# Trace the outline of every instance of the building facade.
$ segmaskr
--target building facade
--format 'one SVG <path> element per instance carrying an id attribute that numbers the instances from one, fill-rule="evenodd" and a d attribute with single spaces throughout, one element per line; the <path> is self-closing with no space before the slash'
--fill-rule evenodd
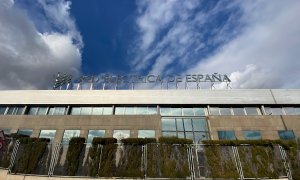
<path id="1" fill-rule="evenodd" d="M 201 143 L 201 140 L 209 139 L 293 139 L 300 136 L 300 89 L 271 89 L 211 90 L 201 90 L 21 90 L 1 91 L 0 98 L 0 128 L 7 133 L 15 133 L 27 135 L 34 137 L 43 137 L 50 138 L 54 142 L 60 142 L 67 143 L 71 137 L 78 136 L 86 138 L 89 144 L 94 136 L 124 138 L 130 137 L 135 138 L 169 136 L 192 139 L 195 143 Z"/>

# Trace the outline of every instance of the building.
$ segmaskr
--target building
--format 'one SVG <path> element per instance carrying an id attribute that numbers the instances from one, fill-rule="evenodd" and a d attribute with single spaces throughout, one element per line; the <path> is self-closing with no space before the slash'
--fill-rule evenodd
<path id="1" fill-rule="evenodd" d="M 300 89 L 267 89 L 213 90 L 203 89 L 201 90 L 19 90 L 1 91 L 0 100 L 0 127 L 7 133 L 15 133 L 24 134 L 34 137 L 44 137 L 51 138 L 53 142 L 68 142 L 70 137 L 77 136 L 85 137 L 89 143 L 94 136 L 123 138 L 130 137 L 146 137 L 175 136 L 193 139 L 195 143 L 199 143 L 204 139 L 292 139 L 300 136 Z"/>

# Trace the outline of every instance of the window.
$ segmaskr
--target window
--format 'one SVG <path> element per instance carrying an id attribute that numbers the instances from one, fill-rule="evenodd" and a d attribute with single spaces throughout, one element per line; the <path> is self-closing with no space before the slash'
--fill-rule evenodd
<path id="1" fill-rule="evenodd" d="M 31 107 L 29 110 L 28 114 L 31 115 L 36 115 L 37 113 L 38 107 Z"/>
<path id="2" fill-rule="evenodd" d="M 210 112 L 210 115 L 220 115 L 219 108 L 217 107 L 211 107 L 209 108 Z"/>
<path id="3" fill-rule="evenodd" d="M 219 140 L 235 140 L 236 139 L 235 132 L 233 131 L 218 131 L 218 134 Z"/>
<path id="4" fill-rule="evenodd" d="M 286 115 L 297 115 L 294 107 L 285 107 L 284 110 Z"/>
<path id="5" fill-rule="evenodd" d="M 46 115 L 47 113 L 48 107 L 30 107 L 28 114 L 31 115 Z"/>
<path id="6" fill-rule="evenodd" d="M 176 131 L 175 119 L 171 119 L 163 118 L 162 121 L 162 130 L 165 131 Z"/>
<path id="7" fill-rule="evenodd" d="M 162 118 L 162 135 L 165 136 L 177 136 L 178 138 L 182 138 L 191 139 L 196 143 L 205 139 L 209 139 L 209 135 L 206 120 L 203 116 L 203 118 L 175 118 L 177 119 L 171 118 Z"/>
<path id="8" fill-rule="evenodd" d="M 125 107 L 116 107 L 115 110 L 115 114 L 118 115 L 123 115 L 125 112 Z"/>
<path id="9" fill-rule="evenodd" d="M 9 135 L 11 131 L 11 129 L 9 128 L 4 128 L 2 129 L 4 133 L 4 134 Z"/>
<path id="10" fill-rule="evenodd" d="M 259 114 L 258 113 L 258 112 L 256 107 L 245 107 L 245 108 L 247 115 L 261 115 Z"/>
<path id="11" fill-rule="evenodd" d="M 182 109 L 180 108 L 171 108 L 171 115 L 174 116 L 182 116 Z"/>
<path id="12" fill-rule="evenodd" d="M 272 115 L 283 115 L 282 108 L 272 108 Z"/>
<path id="13" fill-rule="evenodd" d="M 295 136 L 293 131 L 291 130 L 285 130 L 287 131 L 283 130 L 282 130 L 278 131 L 278 132 L 280 139 L 286 140 L 290 140 L 295 139 Z"/>
<path id="14" fill-rule="evenodd" d="M 46 138 L 51 140 L 51 141 L 55 138 L 56 130 L 41 130 L 39 137 L 40 138 Z"/>
<path id="15" fill-rule="evenodd" d="M 80 130 L 65 130 L 64 133 L 62 141 L 62 144 L 68 144 L 72 137 L 79 137 L 80 135 Z"/>
<path id="16" fill-rule="evenodd" d="M 22 135 L 29 136 L 29 138 L 32 134 L 33 130 L 27 129 L 19 129 L 17 133 L 17 134 Z"/>
<path id="17" fill-rule="evenodd" d="M 252 130 L 253 131 L 249 130 L 245 130 L 247 131 L 243 131 L 243 135 L 245 140 L 257 140 L 261 139 L 261 133 L 260 131 L 256 131 Z"/>
<path id="18" fill-rule="evenodd" d="M 135 113 L 135 107 L 126 107 L 125 110 L 125 115 L 134 115 Z"/>
<path id="19" fill-rule="evenodd" d="M 49 110 L 48 115 L 64 115 L 65 113 L 66 108 L 64 107 L 50 107 Z"/>
<path id="20" fill-rule="evenodd" d="M 245 113 L 244 108 L 233 108 L 234 115 L 245 115 Z"/>
<path id="21" fill-rule="evenodd" d="M 24 107 L 8 107 L 8 109 L 6 113 L 8 115 L 22 115 L 23 113 Z"/>
<path id="22" fill-rule="evenodd" d="M 0 115 L 4 115 L 6 111 L 7 107 L 0 107 Z"/>
<path id="23" fill-rule="evenodd" d="M 79 107 L 72 107 L 71 111 L 71 115 L 80 115 L 81 113 L 81 108 Z"/>
<path id="24" fill-rule="evenodd" d="M 193 131 L 192 123 L 191 119 L 183 119 L 184 123 L 185 132 L 186 131 Z"/>
<path id="25" fill-rule="evenodd" d="M 105 130 L 89 130 L 88 136 L 87 143 L 92 143 L 94 137 L 104 137 L 105 135 Z"/>
<path id="26" fill-rule="evenodd" d="M 232 115 L 231 110 L 231 108 L 219 108 L 220 110 L 220 114 L 223 115 Z"/>
<path id="27" fill-rule="evenodd" d="M 183 116 L 194 116 L 194 113 L 193 108 L 182 108 L 183 114 Z"/>
<path id="28" fill-rule="evenodd" d="M 103 107 L 103 115 L 112 115 L 113 110 L 112 107 Z"/>
<path id="29" fill-rule="evenodd" d="M 122 139 L 129 138 L 130 136 L 130 130 L 114 130 L 113 133 L 113 138 L 115 138 L 119 140 Z"/>
<path id="30" fill-rule="evenodd" d="M 207 121 L 203 118 L 199 119 L 192 119 L 193 123 L 193 130 L 196 131 L 206 131 L 208 130 L 206 122 Z"/>
<path id="31" fill-rule="evenodd" d="M 93 107 L 92 114 L 93 115 L 102 115 L 103 113 L 103 108 L 101 107 Z"/>
<path id="32" fill-rule="evenodd" d="M 204 108 L 194 108 L 195 116 L 205 116 L 205 113 Z"/>
<path id="33" fill-rule="evenodd" d="M 160 110 L 161 117 L 162 116 L 171 116 L 172 114 L 172 109 L 170 108 L 165 107 L 161 107 Z"/>
<path id="34" fill-rule="evenodd" d="M 148 114 L 147 109 L 147 107 L 136 107 L 136 114 L 140 115 L 144 115 Z"/>
<path id="35" fill-rule="evenodd" d="M 157 107 L 148 107 L 148 114 L 157 114 Z"/>
<path id="36" fill-rule="evenodd" d="M 138 138 L 155 138 L 155 131 L 153 130 L 138 130 Z"/>
<path id="37" fill-rule="evenodd" d="M 81 113 L 79 114 L 84 115 L 91 115 L 92 113 L 92 107 L 81 107 Z"/>

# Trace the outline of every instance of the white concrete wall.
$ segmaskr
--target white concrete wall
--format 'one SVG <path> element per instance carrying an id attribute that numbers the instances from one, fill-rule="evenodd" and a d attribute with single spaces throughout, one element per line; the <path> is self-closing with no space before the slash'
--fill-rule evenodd
<path id="1" fill-rule="evenodd" d="M 283 89 L 270 90 L 268 89 L 256 89 L 248 90 L 242 89 L 220 90 L 212 90 L 205 89 L 201 90 L 22 90 L 0 91 L 0 104 L 299 104 L 300 100 L 300 89 L 287 90 Z"/>

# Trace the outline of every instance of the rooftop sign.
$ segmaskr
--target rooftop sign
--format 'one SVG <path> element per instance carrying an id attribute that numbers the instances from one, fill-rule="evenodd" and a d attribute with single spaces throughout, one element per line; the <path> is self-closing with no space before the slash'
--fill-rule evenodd
<path id="1" fill-rule="evenodd" d="M 115 75 L 107 74 L 95 76 L 81 76 L 77 79 L 72 80 L 72 76 L 65 74 L 61 75 L 58 73 L 55 79 L 53 89 L 57 89 L 63 86 L 67 86 L 67 90 L 71 83 L 76 84 L 80 86 L 80 84 L 91 84 L 91 88 L 93 84 L 102 84 L 104 89 L 105 85 L 109 84 L 113 84 L 117 87 L 118 85 L 131 84 L 134 86 L 134 84 L 145 84 L 149 83 L 164 84 L 175 83 L 177 88 L 179 83 L 184 83 L 186 84 L 191 83 L 195 83 L 199 84 L 200 83 L 207 82 L 212 84 L 226 82 L 228 85 L 231 81 L 227 75 L 222 75 L 217 73 L 211 74 L 200 74 L 178 75 L 169 75 L 165 76 L 157 75 Z"/>

